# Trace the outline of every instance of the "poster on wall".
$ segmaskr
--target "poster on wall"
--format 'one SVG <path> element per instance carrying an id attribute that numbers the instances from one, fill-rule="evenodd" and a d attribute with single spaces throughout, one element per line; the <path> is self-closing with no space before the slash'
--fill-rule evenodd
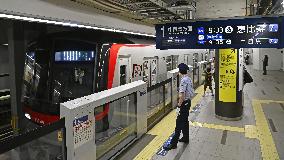
<path id="1" fill-rule="evenodd" d="M 237 49 L 220 49 L 219 52 L 219 101 L 228 102 L 236 102 L 236 92 L 237 82 L 236 78 L 237 72 Z"/>

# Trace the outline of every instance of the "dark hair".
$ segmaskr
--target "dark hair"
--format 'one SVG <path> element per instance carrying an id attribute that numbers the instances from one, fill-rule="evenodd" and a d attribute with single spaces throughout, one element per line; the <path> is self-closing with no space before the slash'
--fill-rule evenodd
<path id="1" fill-rule="evenodd" d="M 180 69 L 179 72 L 184 75 L 185 74 L 187 74 L 187 70 L 183 69 Z"/>
<path id="2" fill-rule="evenodd" d="M 209 72 L 211 71 L 211 68 L 208 68 L 206 69 L 208 73 Z"/>

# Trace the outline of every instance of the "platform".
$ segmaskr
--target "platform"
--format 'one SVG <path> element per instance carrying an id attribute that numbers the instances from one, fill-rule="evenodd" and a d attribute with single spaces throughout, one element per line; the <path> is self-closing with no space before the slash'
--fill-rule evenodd
<path id="1" fill-rule="evenodd" d="M 214 99 L 208 91 L 206 96 L 202 98 L 203 86 L 200 86 L 196 91 L 197 95 L 193 98 L 191 112 L 189 117 L 190 123 L 190 140 L 189 144 L 178 143 L 178 149 L 170 150 L 165 156 L 157 155 L 157 153 L 163 144 L 174 131 L 175 123 L 175 112 L 174 110 L 162 120 L 144 136 L 128 150 L 117 158 L 121 160 L 126 159 L 131 159 L 140 160 L 151 159 L 160 160 L 164 159 L 197 160 L 218 160 L 222 159 L 231 160 L 235 160 L 284 159 L 284 138 L 283 134 L 284 128 L 284 73 L 280 71 L 269 71 L 267 76 L 263 76 L 261 71 L 252 70 L 250 65 L 248 69 L 252 76 L 255 82 L 245 85 L 244 92 L 244 112 L 241 121 L 224 121 L 215 117 Z"/>

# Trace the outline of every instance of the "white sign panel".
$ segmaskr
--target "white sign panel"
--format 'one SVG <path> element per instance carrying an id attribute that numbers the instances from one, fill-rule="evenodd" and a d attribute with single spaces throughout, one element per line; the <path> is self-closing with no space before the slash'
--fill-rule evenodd
<path id="1" fill-rule="evenodd" d="M 78 148 L 79 147 L 85 143 L 89 141 L 93 138 L 93 120 L 88 118 L 90 117 L 88 115 L 84 115 L 86 116 L 83 116 L 74 120 L 73 123 L 74 142 L 74 148 Z"/>

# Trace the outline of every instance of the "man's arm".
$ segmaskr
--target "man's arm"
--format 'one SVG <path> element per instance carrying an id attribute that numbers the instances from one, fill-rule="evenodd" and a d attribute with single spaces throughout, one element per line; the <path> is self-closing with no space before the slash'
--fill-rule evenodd
<path id="1" fill-rule="evenodd" d="M 185 98 L 185 93 L 184 92 L 180 92 L 179 95 L 179 99 L 178 106 L 180 107 L 182 104 Z"/>

